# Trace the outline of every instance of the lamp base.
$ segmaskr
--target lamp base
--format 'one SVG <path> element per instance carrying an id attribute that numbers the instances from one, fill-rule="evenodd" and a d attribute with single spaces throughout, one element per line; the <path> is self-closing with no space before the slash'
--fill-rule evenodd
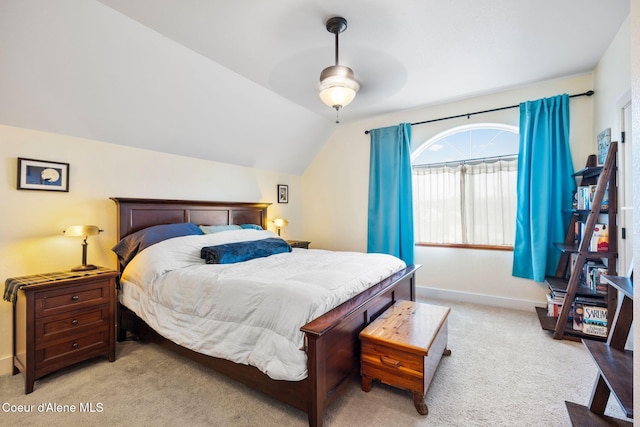
<path id="1" fill-rule="evenodd" d="M 83 265 L 82 265 L 72 268 L 71 271 L 85 271 L 90 270 L 97 269 L 97 266 L 89 264 L 85 264 Z"/>

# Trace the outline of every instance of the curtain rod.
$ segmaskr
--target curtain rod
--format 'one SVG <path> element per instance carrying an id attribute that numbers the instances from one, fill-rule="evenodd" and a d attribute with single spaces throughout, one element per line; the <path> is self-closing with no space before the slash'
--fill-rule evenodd
<path id="1" fill-rule="evenodd" d="M 516 104 L 518 105 L 514 105 L 497 108 L 486 110 L 457 115 L 423 121 L 420 122 L 410 123 L 411 126 L 429 123 L 446 120 L 463 117 L 469 118 L 470 116 L 480 114 L 498 111 L 515 108 L 519 108 L 520 104 Z M 583 93 L 570 95 L 570 98 L 584 96 L 592 96 L 594 93 L 593 89 Z M 371 130 L 367 130 L 363 133 L 369 134 Z"/>

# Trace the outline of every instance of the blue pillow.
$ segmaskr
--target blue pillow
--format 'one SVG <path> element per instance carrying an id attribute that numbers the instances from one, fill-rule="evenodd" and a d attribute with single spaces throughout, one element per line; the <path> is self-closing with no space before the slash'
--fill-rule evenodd
<path id="1" fill-rule="evenodd" d="M 239 226 L 243 229 L 264 230 L 263 229 L 260 225 L 254 224 L 242 224 Z"/>
<path id="2" fill-rule="evenodd" d="M 259 240 L 231 243 L 205 247 L 201 248 L 201 257 L 208 264 L 229 264 L 246 261 L 257 258 L 266 257 L 276 254 L 293 251 L 290 246 L 284 239 L 276 238 L 267 238 Z"/>
<path id="3" fill-rule="evenodd" d="M 111 249 L 117 254 L 122 265 L 125 266 L 132 260 L 137 253 L 150 246 L 161 241 L 176 237 L 191 235 L 202 235 L 203 233 L 199 227 L 192 223 L 177 223 L 173 224 L 168 224 L 158 225 L 146 228 L 131 234 L 125 237 Z"/>
<path id="4" fill-rule="evenodd" d="M 242 228 L 238 225 L 200 225 L 199 227 L 205 235 L 206 234 L 210 234 L 224 231 L 233 230 L 239 230 Z"/>

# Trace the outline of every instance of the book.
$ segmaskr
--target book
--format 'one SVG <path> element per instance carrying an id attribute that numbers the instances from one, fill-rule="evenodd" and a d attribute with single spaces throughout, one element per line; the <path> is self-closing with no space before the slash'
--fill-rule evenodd
<path id="1" fill-rule="evenodd" d="M 589 251 L 594 252 L 608 252 L 609 248 L 609 242 L 608 229 L 606 224 L 595 224 L 589 247 Z"/>
<path id="2" fill-rule="evenodd" d="M 576 192 L 576 206 L 578 210 L 590 210 L 590 190 L 589 186 L 578 186 Z"/>
<path id="3" fill-rule="evenodd" d="M 603 196 L 603 198 L 601 204 L 601 210 L 608 210 L 609 208 L 609 202 L 608 193 L 609 187 L 608 189 L 608 184 L 607 182 L 607 187 Z"/>
<path id="4" fill-rule="evenodd" d="M 563 298 L 567 294 L 568 280 L 560 278 L 553 277 L 547 277 L 547 283 L 551 296 L 557 296 Z M 599 294 L 590 289 L 583 285 L 579 285 L 576 290 L 576 296 L 599 296 Z"/>
<path id="5" fill-rule="evenodd" d="M 564 297 L 555 296 L 548 292 L 547 296 L 547 315 L 550 317 L 558 317 L 560 313 L 564 299 Z"/>
<path id="6" fill-rule="evenodd" d="M 607 308 L 607 302 L 604 297 L 598 296 L 584 296 L 576 296 L 573 302 L 577 305 L 589 306 L 602 307 Z"/>
<path id="7" fill-rule="evenodd" d="M 585 334 L 597 336 L 602 337 L 607 337 L 607 327 L 594 324 L 590 324 L 584 323 L 583 324 L 582 332 Z"/>
<path id="8" fill-rule="evenodd" d="M 607 337 L 607 312 L 606 302 L 602 299 L 587 297 L 576 297 L 574 303 L 572 325 L 573 329 L 591 335 L 602 336 Z"/>
<path id="9" fill-rule="evenodd" d="M 606 327 L 607 325 L 607 313 L 608 311 L 606 307 L 583 305 L 583 321 L 585 325 L 587 324 L 603 326 Z"/>
<path id="10" fill-rule="evenodd" d="M 589 185 L 589 208 L 590 210 L 593 206 L 593 202 L 595 198 L 595 194 L 597 190 L 597 185 Z M 607 187 L 604 192 L 600 207 L 601 210 L 606 210 L 609 208 L 608 197 L 608 184 L 607 182 Z"/>
<path id="11" fill-rule="evenodd" d="M 607 274 L 608 270 L 606 266 L 600 261 L 588 261 L 583 268 L 583 275 L 581 278 L 581 284 L 591 293 L 601 295 L 606 295 L 608 287 L 602 278 L 602 274 Z"/>
<path id="12" fill-rule="evenodd" d="M 574 308 L 573 325 L 573 329 L 579 331 L 583 331 L 584 321 L 583 323 L 584 313 L 584 309 L 582 305 L 576 304 Z"/>

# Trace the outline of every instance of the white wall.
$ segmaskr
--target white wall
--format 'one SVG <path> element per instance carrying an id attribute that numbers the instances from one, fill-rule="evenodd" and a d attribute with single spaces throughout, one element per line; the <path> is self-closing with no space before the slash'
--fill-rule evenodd
<path id="1" fill-rule="evenodd" d="M 302 214 L 301 177 L 195 159 L 117 145 L 0 125 L 0 157 L 2 164 L 2 180 L 0 184 L 0 199 L 2 203 L 2 226 L 0 230 L 0 277 L 3 281 L 9 277 L 69 269 L 81 262 L 80 240 L 63 236 L 62 231 L 70 224 L 94 224 L 105 230 L 100 235 L 89 238 L 88 262 L 116 269 L 116 258 L 110 249 L 116 242 L 116 205 L 108 197 L 133 197 L 257 202 L 273 202 L 268 211 L 270 219 L 281 216 L 289 220 L 289 226 L 282 231 L 285 238 L 302 238 Z M 65 162 L 70 164 L 70 193 L 16 190 L 17 157 Z M 12 305 L 3 301 L 0 305 L 0 374 L 10 372 L 12 348 Z M 276 204 L 276 184 L 289 184 L 289 204 Z"/>
<path id="2" fill-rule="evenodd" d="M 636 279 L 640 266 L 640 1 L 631 1 L 630 25 L 631 79 L 631 94 L 634 107 L 632 113 L 632 126 L 633 134 L 631 142 L 632 146 L 633 182 L 633 220 L 634 238 L 633 249 L 634 259 L 633 263 Z M 640 384 L 640 358 L 634 357 L 634 385 Z M 634 327 L 634 350 L 637 351 L 635 344 L 640 343 L 640 327 Z M 634 308 L 634 318 L 640 318 L 640 304 L 635 303 Z M 640 393 L 634 393 L 634 407 L 640 407 Z"/>
<path id="3" fill-rule="evenodd" d="M 630 18 L 627 18 L 619 30 L 611 44 L 599 62 L 594 72 L 594 89 L 598 91 L 594 99 L 594 118 L 593 127 L 594 135 L 607 128 L 611 128 L 612 134 L 612 140 L 618 141 L 617 135 L 620 135 L 619 110 L 618 105 L 620 100 L 630 95 L 631 86 L 630 45 Z"/>
<path id="4" fill-rule="evenodd" d="M 564 93 L 582 93 L 593 88 L 592 74 L 586 74 L 458 101 L 385 116 L 339 127 L 303 175 L 305 238 L 311 240 L 314 246 L 330 249 L 366 251 L 367 205 L 369 158 L 369 136 L 363 133 L 368 129 L 389 126 L 404 122 L 415 122 L 518 104 L 523 101 L 532 100 Z M 424 265 L 418 272 L 417 283 L 422 294 L 464 300 L 481 301 L 489 304 L 530 309 L 536 304 L 545 303 L 546 285 L 511 277 L 512 252 L 446 248 L 416 247 L 415 263 Z M 571 148 L 575 169 L 583 167 L 588 155 L 594 153 L 593 112 L 593 97 L 579 97 L 571 100 Z M 498 112 L 444 121 L 412 127 L 412 143 L 415 149 L 429 138 L 446 129 L 465 124 L 489 122 L 519 126 L 519 110 L 515 108 Z"/>
<path id="5" fill-rule="evenodd" d="M 631 143 L 621 144 L 622 108 L 631 101 L 630 32 L 630 18 L 627 18 L 619 30 L 615 38 L 599 62 L 594 72 L 594 81 L 598 96 L 595 98 L 594 111 L 594 135 L 607 128 L 611 128 L 611 139 L 618 142 L 618 207 L 618 236 L 621 236 L 621 228 L 624 227 L 630 232 L 626 240 L 619 240 L 618 251 L 618 271 L 624 273 L 628 270 L 628 266 L 632 256 L 631 211 L 626 208 L 631 206 L 632 194 L 631 188 L 632 176 L 631 153 Z"/>
<path id="6" fill-rule="evenodd" d="M 618 213 L 617 217 L 618 233 L 618 274 L 624 275 L 628 270 L 628 266 L 633 256 L 631 247 L 633 226 L 631 219 L 632 212 L 627 209 L 632 203 L 633 193 L 631 189 L 633 178 L 633 168 L 630 159 L 632 143 L 629 139 L 625 144 L 621 144 L 622 107 L 631 101 L 631 77 L 630 18 L 627 18 L 619 30 L 616 36 L 599 62 L 594 72 L 595 89 L 599 95 L 595 97 L 594 110 L 594 135 L 605 129 L 610 127 L 612 141 L 618 141 Z M 621 227 L 625 227 L 628 233 L 626 241 L 621 239 Z M 633 347 L 633 338 L 627 344 L 628 348 Z"/>

